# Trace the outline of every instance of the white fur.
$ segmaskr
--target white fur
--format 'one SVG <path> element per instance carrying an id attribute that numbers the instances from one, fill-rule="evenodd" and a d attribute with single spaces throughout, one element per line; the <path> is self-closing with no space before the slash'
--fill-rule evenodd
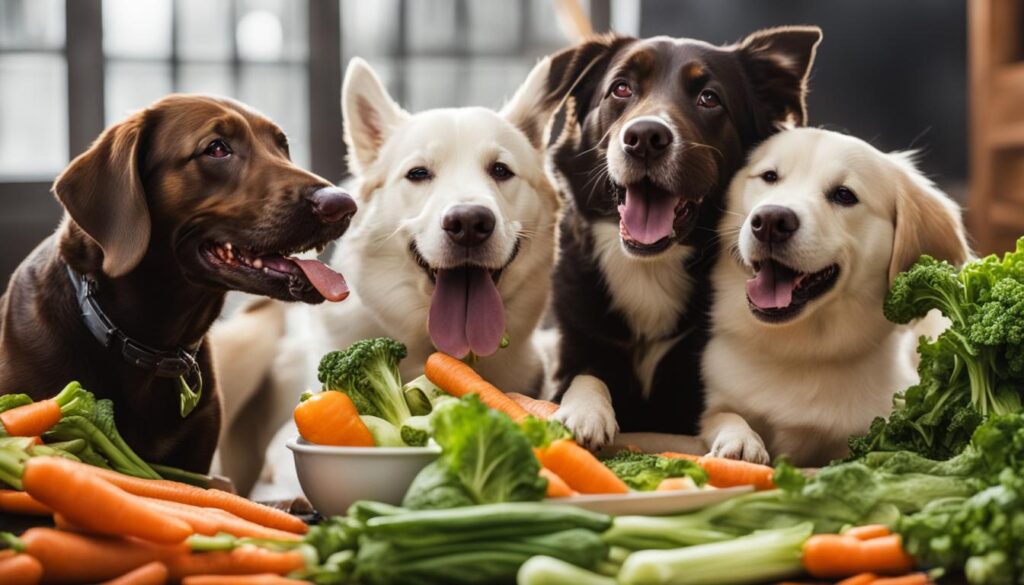
<path id="1" fill-rule="evenodd" d="M 597 449 L 611 442 L 618 433 L 618 426 L 612 404 L 611 394 L 606 384 L 598 378 L 588 375 L 579 375 L 574 378 L 562 398 L 559 409 L 555 414 L 555 418 L 573 430 L 575 440 L 585 447 L 592 449 Z"/>
<path id="2" fill-rule="evenodd" d="M 952 242 L 967 254 L 960 217 L 955 207 L 908 163 L 906 156 L 881 153 L 859 139 L 815 129 L 797 129 L 780 132 L 752 153 L 748 166 L 736 173 L 727 196 L 727 212 L 722 222 L 723 252 L 713 272 L 714 296 L 712 338 L 702 360 L 708 402 L 702 423 L 702 435 L 714 455 L 760 462 L 785 453 L 796 465 L 820 465 L 845 454 L 848 436 L 865 432 L 873 418 L 890 412 L 893 394 L 916 382 L 915 361 L 916 332 L 910 327 L 893 325 L 884 318 L 881 308 L 889 283 L 890 262 L 901 234 L 913 231 L 924 247 L 915 253 L 933 253 L 927 242 Z M 797 213 L 801 225 L 785 248 L 785 264 L 804 272 L 816 272 L 836 262 L 842 271 L 833 289 L 808 304 L 797 318 L 781 324 L 768 324 L 756 318 L 749 309 L 744 283 L 754 275 L 750 265 L 762 254 L 750 231 L 750 216 L 761 204 L 784 205 Z M 921 222 L 919 217 L 896 217 L 900 198 L 909 198 L 946 217 L 944 222 L 907 226 L 900 222 Z M 827 202 L 826 193 L 842 183 L 852 189 L 861 202 L 848 208 Z M 769 185 L 760 176 L 768 169 L 777 171 L 780 180 Z M 729 253 L 734 245 L 739 257 Z"/>
<path id="3" fill-rule="evenodd" d="M 480 360 L 475 367 L 487 379 L 505 391 L 536 395 L 545 366 L 532 338 L 549 296 L 558 196 L 545 178 L 543 153 L 527 134 L 539 137 L 546 117 L 538 110 L 549 65 L 548 59 L 541 62 L 501 113 L 482 108 L 440 109 L 409 115 L 393 102 L 367 64 L 355 58 L 349 66 L 343 89 L 342 102 L 359 209 L 347 234 L 341 240 L 330 263 L 347 278 L 352 294 L 344 303 L 291 307 L 287 334 L 272 373 L 276 387 L 284 385 L 293 405 L 304 388 L 316 386 L 316 361 L 326 352 L 368 337 L 390 336 L 406 344 L 409 352 L 400 369 L 405 381 L 422 374 L 426 358 L 434 351 L 426 324 L 434 284 L 408 250 L 413 240 L 425 261 L 433 267 L 450 267 L 466 253 L 454 249 L 440 224 L 444 213 L 453 205 L 468 203 L 487 206 L 496 216 L 495 232 L 474 258 L 475 263 L 497 269 L 505 266 L 497 286 L 503 300 L 510 346 Z M 294 471 L 282 443 L 296 431 L 282 429 L 268 451 L 264 480 L 271 483 L 252 497 L 281 497 L 295 490 Z M 516 176 L 506 181 L 496 182 L 487 171 L 496 160 L 505 163 Z M 434 178 L 423 183 L 405 179 L 410 168 L 426 166 Z M 519 253 L 509 262 L 518 239 Z"/>

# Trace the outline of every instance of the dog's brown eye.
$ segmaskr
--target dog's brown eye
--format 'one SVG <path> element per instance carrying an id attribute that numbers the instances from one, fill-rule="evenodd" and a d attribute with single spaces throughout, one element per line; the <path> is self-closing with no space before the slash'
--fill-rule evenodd
<path id="1" fill-rule="evenodd" d="M 705 89 L 698 95 L 697 104 L 698 106 L 708 108 L 718 108 L 721 104 L 719 97 L 714 91 Z"/>
<path id="2" fill-rule="evenodd" d="M 629 83 L 622 81 L 618 81 L 614 83 L 611 94 L 617 98 L 623 99 L 631 97 L 633 95 L 633 91 Z"/>
<path id="3" fill-rule="evenodd" d="M 778 181 L 778 176 L 775 170 L 767 170 L 760 175 L 763 181 L 770 184 Z"/>
<path id="4" fill-rule="evenodd" d="M 227 144 L 222 140 L 218 139 L 211 142 L 204 151 L 204 155 L 214 158 L 225 158 L 231 155 L 232 152 Z"/>
<path id="5" fill-rule="evenodd" d="M 415 167 L 407 172 L 406 178 L 413 182 L 420 182 L 428 180 L 432 178 L 430 171 L 425 167 Z"/>
<path id="6" fill-rule="evenodd" d="M 515 176 L 509 167 L 505 163 L 497 162 L 492 164 L 489 170 L 490 175 L 499 182 L 507 180 Z"/>
<path id="7" fill-rule="evenodd" d="M 833 203 L 844 206 L 851 206 L 857 204 L 859 200 L 855 193 L 847 187 L 843 186 L 839 186 L 828 194 L 828 200 Z"/>

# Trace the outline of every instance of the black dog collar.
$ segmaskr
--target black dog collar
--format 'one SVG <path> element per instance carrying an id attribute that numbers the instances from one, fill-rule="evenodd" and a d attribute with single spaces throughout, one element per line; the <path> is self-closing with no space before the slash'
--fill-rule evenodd
<path id="1" fill-rule="evenodd" d="M 171 350 L 158 350 L 132 338 L 114 324 L 112 320 L 104 313 L 95 296 L 97 289 L 97 282 L 91 276 L 79 274 L 68 265 L 68 273 L 74 289 L 84 323 L 95 339 L 105 348 L 118 350 L 124 361 L 137 367 L 153 371 L 156 376 L 167 378 L 178 378 L 182 417 L 187 416 L 196 405 L 201 395 L 203 382 L 196 356 L 200 343 L 188 348 L 179 347 Z"/>

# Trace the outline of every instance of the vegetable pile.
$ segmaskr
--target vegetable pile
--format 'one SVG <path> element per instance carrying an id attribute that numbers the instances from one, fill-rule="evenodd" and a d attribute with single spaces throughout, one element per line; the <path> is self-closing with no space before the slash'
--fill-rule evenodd
<path id="1" fill-rule="evenodd" d="M 1022 237 L 1014 251 L 1000 258 L 994 255 L 967 264 L 959 270 L 947 262 L 924 256 L 908 270 L 896 277 L 884 305 L 885 316 L 895 323 L 908 323 L 936 309 L 951 321 L 951 326 L 932 342 L 922 337 L 918 349 L 921 359 L 918 370 L 920 382 L 899 395 L 888 421 L 880 418 L 873 422 L 867 435 L 850 439 L 852 457 L 859 457 L 871 452 L 907 450 L 938 459 L 953 457 L 967 445 L 973 432 L 986 416 L 1021 412 L 1024 387 L 1024 241 Z"/>

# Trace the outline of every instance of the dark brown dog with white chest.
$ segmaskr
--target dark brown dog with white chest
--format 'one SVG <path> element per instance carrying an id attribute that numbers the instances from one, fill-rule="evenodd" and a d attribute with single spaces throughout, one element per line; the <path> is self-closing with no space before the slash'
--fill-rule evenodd
<path id="1" fill-rule="evenodd" d="M 708 339 L 710 298 L 709 275 L 718 253 L 716 229 L 722 212 L 722 193 L 753 147 L 786 124 L 804 125 L 806 82 L 822 32 L 817 27 L 786 27 L 756 32 L 735 45 L 714 46 L 703 41 L 665 37 L 641 39 L 604 35 L 553 56 L 549 81 L 553 100 L 564 100 L 550 127 L 550 167 L 567 203 L 560 228 L 559 255 L 554 278 L 554 309 L 561 337 L 556 379 L 562 405 L 557 415 L 587 447 L 598 448 L 613 440 L 619 430 L 695 435 L 703 404 L 700 358 Z"/>
<path id="2" fill-rule="evenodd" d="M 323 246 L 344 233 L 357 206 L 347 193 L 290 162 L 286 135 L 268 119 L 236 101 L 202 96 L 175 94 L 107 129 L 86 153 L 73 160 L 52 188 L 67 212 L 57 232 L 40 244 L 16 270 L 0 303 L 0 394 L 24 392 L 37 399 L 51 396 L 73 379 L 100 397 L 114 400 L 117 426 L 127 442 L 147 461 L 204 472 L 209 468 L 220 428 L 220 405 L 205 334 L 221 310 L 227 290 L 238 290 L 283 300 L 316 303 L 348 296 L 343 278 L 317 261 L 292 258 L 290 254 Z"/>

